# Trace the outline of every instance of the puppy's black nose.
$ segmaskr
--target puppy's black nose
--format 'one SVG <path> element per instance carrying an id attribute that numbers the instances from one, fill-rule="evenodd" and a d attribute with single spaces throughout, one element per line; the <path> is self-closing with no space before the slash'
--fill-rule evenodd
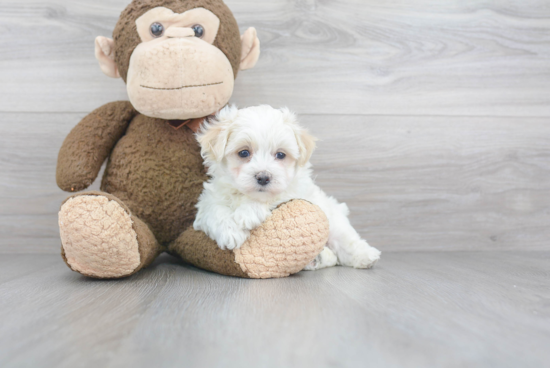
<path id="1" fill-rule="evenodd" d="M 271 175 L 269 173 L 265 172 L 259 172 L 255 177 L 259 185 L 264 186 L 268 185 L 269 184 L 271 179 Z"/>

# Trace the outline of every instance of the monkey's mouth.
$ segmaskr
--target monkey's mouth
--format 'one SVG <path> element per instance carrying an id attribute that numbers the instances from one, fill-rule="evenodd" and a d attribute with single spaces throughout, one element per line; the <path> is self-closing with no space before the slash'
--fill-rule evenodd
<path id="1" fill-rule="evenodd" d="M 189 85 L 173 88 L 159 88 L 142 85 L 139 85 L 143 88 L 157 90 L 178 90 L 190 88 L 203 87 L 218 85 L 220 85 L 224 83 L 223 81 L 221 82 L 212 83 L 206 84 L 193 85 Z"/>

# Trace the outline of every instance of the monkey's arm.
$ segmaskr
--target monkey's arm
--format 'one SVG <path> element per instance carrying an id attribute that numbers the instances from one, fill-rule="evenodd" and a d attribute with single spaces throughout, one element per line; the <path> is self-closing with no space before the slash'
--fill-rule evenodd
<path id="1" fill-rule="evenodd" d="M 120 101 L 107 104 L 97 109 L 83 119 L 69 134 L 63 143 L 58 156 L 56 179 L 59 187 L 64 191 L 73 192 L 85 189 L 91 185 L 97 176 L 102 164 L 109 155 L 115 145 L 125 132 L 129 122 L 138 114 L 129 101 Z"/>

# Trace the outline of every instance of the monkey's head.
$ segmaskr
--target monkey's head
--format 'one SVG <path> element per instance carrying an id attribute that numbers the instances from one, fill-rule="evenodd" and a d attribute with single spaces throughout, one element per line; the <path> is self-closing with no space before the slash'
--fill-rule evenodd
<path id="1" fill-rule="evenodd" d="M 254 28 L 250 28 L 241 36 L 235 18 L 222 0 L 134 0 L 122 13 L 113 34 L 113 39 L 102 37 L 96 38 L 96 57 L 104 74 L 114 78 L 121 78 L 126 82 L 129 98 L 135 109 L 147 116 L 170 120 L 184 120 L 203 117 L 216 112 L 227 104 L 233 92 L 234 84 L 238 71 L 252 68 L 259 58 L 260 45 Z"/>

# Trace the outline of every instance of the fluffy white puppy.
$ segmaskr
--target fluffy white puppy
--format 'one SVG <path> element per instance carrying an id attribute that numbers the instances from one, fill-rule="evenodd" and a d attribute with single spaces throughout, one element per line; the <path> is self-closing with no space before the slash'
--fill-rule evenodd
<path id="1" fill-rule="evenodd" d="M 265 105 L 240 110 L 233 106 L 227 107 L 218 113 L 216 118 L 204 124 L 197 136 L 210 180 L 204 184 L 204 190 L 197 205 L 198 211 L 194 225 L 194 229 L 203 231 L 223 249 L 234 249 L 240 247 L 250 235 L 250 231 L 262 224 L 279 204 L 295 199 L 303 199 L 319 206 L 327 216 L 330 226 L 329 240 L 323 251 L 306 269 L 314 270 L 339 264 L 359 268 L 370 268 L 380 259 L 380 251 L 368 245 L 353 228 L 348 219 L 349 210 L 346 205 L 325 194 L 313 181 L 310 159 L 315 147 L 315 139 L 299 125 L 295 115 L 286 108 L 280 110 Z"/>

